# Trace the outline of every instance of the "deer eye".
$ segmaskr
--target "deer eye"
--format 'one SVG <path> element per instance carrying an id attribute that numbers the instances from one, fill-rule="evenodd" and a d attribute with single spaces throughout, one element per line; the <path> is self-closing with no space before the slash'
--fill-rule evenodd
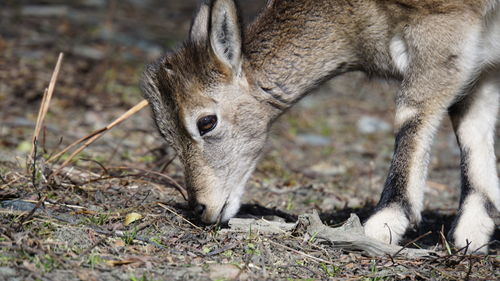
<path id="1" fill-rule="evenodd" d="M 217 126 L 217 116 L 213 115 L 210 115 L 202 117 L 197 121 L 197 127 L 201 136 L 202 136 L 211 131 Z"/>

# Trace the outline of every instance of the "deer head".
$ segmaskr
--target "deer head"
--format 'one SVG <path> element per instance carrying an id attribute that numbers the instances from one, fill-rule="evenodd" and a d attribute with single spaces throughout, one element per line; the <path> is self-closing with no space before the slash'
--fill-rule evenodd
<path id="1" fill-rule="evenodd" d="M 236 214 L 245 185 L 253 170 L 263 149 L 267 137 L 269 124 L 273 116 L 262 97 L 262 89 L 256 86 L 252 78 L 252 71 L 242 52 L 242 34 L 234 0 L 214 0 L 202 4 L 192 24 L 189 39 L 176 51 L 147 66 L 141 84 L 144 97 L 149 101 L 158 130 L 165 139 L 177 152 L 184 166 L 186 182 L 191 203 L 195 212 L 206 223 L 213 223 L 227 220 Z"/>

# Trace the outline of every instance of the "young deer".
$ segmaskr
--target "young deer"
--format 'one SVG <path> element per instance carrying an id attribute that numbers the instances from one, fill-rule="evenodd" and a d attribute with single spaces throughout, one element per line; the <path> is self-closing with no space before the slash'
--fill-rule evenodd
<path id="1" fill-rule="evenodd" d="M 494 129 L 498 110 L 500 81 L 500 0 L 271 0 L 258 18 L 242 34 L 237 9 L 233 0 L 214 0 L 203 2 L 192 24 L 189 38 L 182 47 L 148 66 L 142 80 L 143 95 L 150 103 L 159 132 L 177 152 L 185 167 L 186 183 L 195 212 L 207 223 L 226 221 L 237 213 L 245 185 L 262 153 L 271 123 L 322 81 L 345 72 L 359 70 L 375 75 L 401 80 L 401 87 L 396 99 L 395 127 L 396 131 L 395 149 L 389 172 L 379 203 L 365 225 L 366 235 L 397 245 L 409 226 L 420 222 L 431 142 L 441 120 L 446 114 L 450 115 L 461 151 L 462 188 L 459 211 L 451 233 L 456 246 L 484 252 L 495 227 L 493 213 L 500 208 L 500 190 L 494 150 Z"/>

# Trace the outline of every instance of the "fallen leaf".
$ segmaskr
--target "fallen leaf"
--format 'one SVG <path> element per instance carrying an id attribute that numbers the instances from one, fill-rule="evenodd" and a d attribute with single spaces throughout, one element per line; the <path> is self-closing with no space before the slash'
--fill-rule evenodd
<path id="1" fill-rule="evenodd" d="M 143 218 L 143 216 L 141 214 L 133 212 L 126 215 L 124 225 L 127 226 L 134 222 L 139 220 Z"/>
<path id="2" fill-rule="evenodd" d="M 106 261 L 107 264 L 111 266 L 118 266 L 131 264 L 136 263 L 142 263 L 142 261 L 138 259 L 132 258 L 131 259 L 117 260 L 110 260 Z"/>
<path id="3" fill-rule="evenodd" d="M 89 210 L 84 209 L 80 210 L 72 212 L 71 213 L 76 215 L 81 214 L 97 215 L 98 213 L 94 211 L 90 210 Z"/>

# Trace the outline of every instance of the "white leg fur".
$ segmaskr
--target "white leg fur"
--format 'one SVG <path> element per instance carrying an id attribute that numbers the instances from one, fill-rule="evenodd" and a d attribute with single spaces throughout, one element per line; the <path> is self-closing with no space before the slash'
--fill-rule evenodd
<path id="1" fill-rule="evenodd" d="M 493 219 L 489 217 L 485 208 L 484 199 L 480 194 L 470 194 L 463 204 L 462 208 L 462 212 L 453 236 L 455 245 L 458 248 L 466 247 L 469 242 L 468 253 L 476 251 L 482 253 L 486 253 L 488 249 L 487 244 L 489 241 L 490 237 L 494 230 L 495 225 Z"/>
<path id="2" fill-rule="evenodd" d="M 410 223 L 403 211 L 399 206 L 391 206 L 379 211 L 371 217 L 364 225 L 365 233 L 367 236 L 387 243 L 394 244 L 398 244 L 405 232 Z"/>
<path id="3" fill-rule="evenodd" d="M 394 120 L 395 119 L 394 123 L 396 130 L 398 130 L 402 127 L 404 123 L 413 118 L 418 114 L 418 110 L 413 107 L 403 105 L 399 105 L 397 109 Z"/>
<path id="4" fill-rule="evenodd" d="M 496 73 L 489 79 L 483 80 L 476 91 L 473 103 L 462 118 L 456 133 L 460 141 L 463 150 L 467 151 L 467 179 L 471 188 L 461 207 L 461 213 L 454 230 L 453 237 L 456 246 L 460 248 L 470 243 L 468 250 L 472 252 L 481 247 L 478 252 L 486 253 L 488 249 L 487 244 L 494 230 L 495 225 L 487 210 L 488 200 L 498 210 L 500 210 L 500 188 L 496 165 L 494 146 L 494 132 L 498 109 L 500 92 Z"/>
<path id="5" fill-rule="evenodd" d="M 469 169 L 468 174 L 472 185 L 475 190 L 481 193 L 492 202 L 496 209 L 500 211 L 500 189 L 496 166 L 494 146 L 494 131 L 498 110 L 499 98 L 500 92 L 495 81 L 490 80 L 483 83 L 478 90 L 474 103 L 470 108 L 460 125 L 457 133 L 462 146 L 469 150 Z M 494 74 L 492 79 L 497 79 Z"/>

